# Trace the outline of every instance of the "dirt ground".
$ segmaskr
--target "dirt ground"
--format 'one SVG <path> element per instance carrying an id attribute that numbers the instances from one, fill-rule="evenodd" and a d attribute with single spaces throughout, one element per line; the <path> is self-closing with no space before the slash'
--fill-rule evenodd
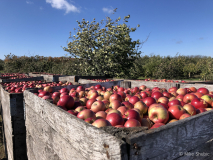
<path id="1" fill-rule="evenodd" d="M 6 158 L 4 149 L 3 145 L 3 141 L 2 130 L 2 118 L 0 114 L 0 160 L 4 160 L 2 159 Z"/>

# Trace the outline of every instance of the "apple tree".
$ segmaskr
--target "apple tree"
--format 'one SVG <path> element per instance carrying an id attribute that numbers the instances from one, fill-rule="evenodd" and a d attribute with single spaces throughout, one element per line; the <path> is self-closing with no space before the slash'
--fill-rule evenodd
<path id="1" fill-rule="evenodd" d="M 71 41 L 67 43 L 67 47 L 63 47 L 63 49 L 71 54 L 71 57 L 75 57 L 75 71 L 78 71 L 78 74 L 85 75 L 98 75 L 112 77 L 122 77 L 124 78 L 131 77 L 131 72 L 134 68 L 134 64 L 135 60 L 139 58 L 141 53 L 139 50 L 143 43 L 138 40 L 135 41 L 130 38 L 130 33 L 136 31 L 136 28 L 131 28 L 126 24 L 131 15 L 124 16 L 123 23 L 118 23 L 121 19 L 120 17 L 113 21 L 110 17 L 106 17 L 106 20 L 101 20 L 99 24 L 94 18 L 92 22 L 87 21 L 83 18 L 81 22 L 77 21 L 78 25 L 78 29 L 74 28 L 76 35 L 72 35 L 70 31 L 70 37 Z M 117 10 L 115 8 L 114 12 Z"/>

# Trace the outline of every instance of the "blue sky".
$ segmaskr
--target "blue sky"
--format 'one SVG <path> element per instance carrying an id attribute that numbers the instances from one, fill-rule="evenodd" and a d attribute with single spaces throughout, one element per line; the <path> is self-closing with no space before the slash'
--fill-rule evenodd
<path id="1" fill-rule="evenodd" d="M 127 24 L 131 27 L 135 27 L 140 23 L 140 27 L 133 33 L 131 33 L 131 38 L 135 40 L 139 39 L 143 41 L 150 35 L 147 42 L 143 46 L 141 50 L 144 55 L 174 56 L 178 53 L 181 55 L 200 55 L 213 56 L 213 0 L 132 0 L 73 0 L 0 0 L 0 59 L 5 59 L 4 55 L 11 53 L 18 56 L 34 56 L 36 55 L 57 57 L 64 56 L 68 53 L 62 50 L 62 46 L 66 48 L 70 30 L 72 33 L 77 26 L 76 20 L 80 21 L 84 18 L 91 22 L 95 18 L 99 21 L 109 16 L 113 19 L 130 15 L 129 21 Z M 112 9 L 118 8 L 116 13 L 112 15 Z"/>

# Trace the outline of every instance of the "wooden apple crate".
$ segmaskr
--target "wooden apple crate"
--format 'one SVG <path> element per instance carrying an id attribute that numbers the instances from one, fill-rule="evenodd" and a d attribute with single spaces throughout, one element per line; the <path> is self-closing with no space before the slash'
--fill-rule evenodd
<path id="1" fill-rule="evenodd" d="M 6 142 L 6 146 L 8 153 L 8 159 L 11 160 L 23 160 L 27 159 L 26 142 L 26 136 L 25 117 L 25 113 L 23 99 L 23 93 L 8 93 L 0 84 L 0 94 L 2 106 L 2 108 L 1 106 L 4 124 L 4 131 Z M 119 85 L 120 81 L 115 81 L 117 82 L 109 83 L 102 83 L 101 85 L 103 86 L 110 87 L 114 85 Z M 56 86 L 58 87 L 54 87 L 55 91 L 65 87 L 63 86 Z M 89 84 L 85 84 L 82 86 L 86 87 L 90 87 L 91 85 Z M 71 86 L 65 86 L 69 88 L 73 88 Z M 92 84 L 92 85 L 96 85 L 97 84 Z M 36 78 L 38 77 L 33 77 Z M 101 83 L 96 83 L 99 84 Z M 34 89 L 37 90 L 39 89 Z"/>
<path id="2" fill-rule="evenodd" d="M 38 160 L 42 159 L 46 160 L 51 159 L 63 160 L 78 159 L 97 160 L 101 159 L 130 160 L 154 159 L 155 160 L 170 160 L 174 159 L 183 160 L 202 160 L 210 159 L 213 155 L 212 151 L 213 147 L 213 110 L 209 111 L 175 122 L 166 125 L 156 129 L 146 130 L 148 128 L 139 127 L 133 131 L 126 129 L 116 129 L 113 127 L 106 127 L 102 129 L 99 129 L 83 121 L 54 105 L 33 94 L 33 90 L 26 90 L 24 93 L 26 116 L 27 144 L 27 154 L 29 160 Z M 72 87 L 77 88 L 77 86 L 66 86 L 66 88 L 71 89 Z M 61 86 L 53 88 L 57 91 Z M 96 84 L 85 84 L 88 86 Z M 199 152 L 200 156 L 196 156 Z"/>
<path id="3" fill-rule="evenodd" d="M 141 87 L 139 86 L 144 85 L 149 88 L 159 87 L 160 88 L 164 88 L 168 90 L 170 88 L 175 87 L 179 88 L 180 87 L 178 83 L 161 82 L 154 82 L 144 81 L 128 80 L 123 80 L 126 82 L 130 82 L 131 85 L 127 85 L 130 87 L 128 88 Z"/>
<path id="4" fill-rule="evenodd" d="M 92 83 L 97 83 L 97 81 L 89 80 L 87 79 L 107 79 L 107 77 L 103 76 L 78 76 L 74 75 L 76 76 L 69 76 L 59 77 L 59 81 L 64 81 L 77 82 L 81 84 Z"/>
<path id="5" fill-rule="evenodd" d="M 0 84 L 2 82 L 3 83 L 12 82 L 16 82 L 29 81 L 37 81 L 44 80 L 44 77 L 42 76 L 38 77 L 27 78 L 17 79 L 0 79 Z"/>
<path id="6" fill-rule="evenodd" d="M 63 75 L 48 75 L 42 74 L 40 75 L 44 77 L 44 80 L 46 80 L 46 82 L 58 82 L 59 81 L 59 77 L 67 77 Z"/>
<path id="7" fill-rule="evenodd" d="M 6 141 L 6 146 L 8 158 L 8 160 L 27 160 L 26 147 L 26 131 L 24 115 L 23 98 L 23 93 L 19 93 L 11 94 L 6 91 L 0 85 L 1 89 L 1 97 L 2 111 L 3 119 L 4 133 Z"/>

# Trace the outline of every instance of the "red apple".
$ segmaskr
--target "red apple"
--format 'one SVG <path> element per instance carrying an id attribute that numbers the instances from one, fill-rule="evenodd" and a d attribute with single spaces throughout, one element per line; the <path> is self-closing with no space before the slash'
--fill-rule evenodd
<path id="1" fill-rule="evenodd" d="M 140 127 L 141 125 L 141 124 L 138 120 L 134 119 L 129 119 L 125 122 L 124 127 L 128 128 L 131 127 Z"/>
<path id="2" fill-rule="evenodd" d="M 169 107 L 168 111 L 171 118 L 178 119 L 179 121 L 180 116 L 185 113 L 186 113 L 186 112 L 182 106 L 178 105 L 174 105 L 170 107 Z"/>
<path id="3" fill-rule="evenodd" d="M 193 105 L 189 104 L 186 104 L 182 107 L 185 109 L 188 114 L 192 115 L 196 115 L 196 109 Z"/>
<path id="4" fill-rule="evenodd" d="M 208 106 L 211 107 L 213 106 L 212 103 L 213 105 L 213 98 L 210 96 L 208 95 L 204 95 L 200 98 L 203 99 L 207 104 L 208 102 Z"/>
<path id="5" fill-rule="evenodd" d="M 104 119 L 100 118 L 102 119 L 98 119 L 93 122 L 92 125 L 98 128 L 102 127 L 111 126 L 110 122 L 108 120 Z"/>
<path id="6" fill-rule="evenodd" d="M 142 115 L 146 113 L 147 113 L 148 107 L 143 101 L 139 101 L 134 104 L 134 108 L 141 110 L 140 111 L 140 115 Z"/>
<path id="7" fill-rule="evenodd" d="M 181 105 L 180 101 L 176 99 L 169 101 L 168 106 L 170 107 L 174 105 Z"/>
<path id="8" fill-rule="evenodd" d="M 126 118 L 127 120 L 130 119 L 135 119 L 139 121 L 140 122 L 141 121 L 141 117 L 139 113 L 136 111 L 132 109 L 131 109 L 129 110 L 128 110 L 124 113 L 123 118 Z"/>
<path id="9" fill-rule="evenodd" d="M 197 96 L 193 94 L 186 94 L 183 99 L 183 102 L 187 103 L 191 103 L 192 100 L 196 98 L 197 98 Z"/>
<path id="10" fill-rule="evenodd" d="M 50 93 L 46 91 L 43 91 L 39 93 L 38 96 L 38 97 L 49 96 L 50 94 Z"/>
<path id="11" fill-rule="evenodd" d="M 117 109 L 121 106 L 121 102 L 118 100 L 112 100 L 109 105 L 109 108 Z"/>
<path id="12" fill-rule="evenodd" d="M 121 115 L 124 115 L 125 113 L 128 109 L 126 106 L 121 106 L 116 110 L 120 111 Z"/>
<path id="13" fill-rule="evenodd" d="M 156 123 L 149 129 L 159 128 L 160 126 L 164 126 L 166 124 L 162 123 Z"/>
<path id="14" fill-rule="evenodd" d="M 200 88 L 196 91 L 199 92 L 205 95 L 208 94 L 209 94 L 209 90 L 203 87 L 201 88 Z"/>
<path id="15" fill-rule="evenodd" d="M 155 123 L 165 123 L 167 122 L 169 118 L 169 114 L 168 112 L 162 105 L 158 104 L 152 104 L 149 108 L 148 113 L 149 119 Z"/>
<path id="16" fill-rule="evenodd" d="M 61 97 L 58 102 L 57 105 L 59 105 L 63 107 L 65 107 L 69 110 L 73 108 L 74 106 L 74 100 L 71 96 L 67 95 L 65 95 Z"/>
<path id="17" fill-rule="evenodd" d="M 120 100 L 118 101 L 122 102 L 122 98 L 121 95 L 120 95 L 116 93 L 115 93 L 111 95 L 109 99 L 110 103 L 112 100 Z"/>
<path id="18" fill-rule="evenodd" d="M 208 107 L 208 103 L 204 100 L 200 98 L 196 98 L 192 100 L 191 103 L 194 107 L 198 109 L 199 108 L 207 108 Z"/>
<path id="19" fill-rule="evenodd" d="M 83 110 L 77 114 L 77 116 L 79 119 L 83 119 L 84 120 L 88 118 L 91 118 L 96 119 L 96 116 L 94 112 L 89 109 L 84 109 L 86 110 Z"/>
<path id="20" fill-rule="evenodd" d="M 108 114 L 106 118 L 106 120 L 108 120 L 111 124 L 113 126 L 119 125 L 123 125 L 124 123 L 124 121 L 121 115 L 117 113 L 110 113 L 112 114 Z"/>
<path id="21" fill-rule="evenodd" d="M 104 111 L 99 111 L 96 113 L 96 117 L 99 118 L 100 117 L 106 119 L 107 113 Z"/>
<path id="22" fill-rule="evenodd" d="M 159 103 L 161 103 L 168 104 L 169 100 L 167 97 L 161 97 L 156 101 Z"/>
<path id="23" fill-rule="evenodd" d="M 61 93 L 66 92 L 68 93 L 70 91 L 66 88 L 62 88 L 59 92 Z"/>
<path id="24" fill-rule="evenodd" d="M 152 93 L 151 96 L 152 97 L 158 99 L 161 97 L 163 97 L 163 94 L 161 92 L 157 91 L 156 91 Z"/>
<path id="25" fill-rule="evenodd" d="M 179 95 L 186 95 L 187 94 L 187 90 L 184 88 L 180 88 L 175 92 Z"/>
<path id="26" fill-rule="evenodd" d="M 67 112 L 76 116 L 77 116 L 78 112 L 74 110 L 68 110 Z"/>
<path id="27" fill-rule="evenodd" d="M 181 115 L 179 119 L 179 120 L 184 119 L 190 117 L 191 117 L 191 115 L 187 113 L 185 113 Z"/>
<path id="28" fill-rule="evenodd" d="M 143 99 L 142 100 L 148 107 L 152 104 L 156 103 L 156 100 L 152 97 L 148 97 Z"/>
<path id="29" fill-rule="evenodd" d="M 202 113 L 208 111 L 204 108 L 200 108 L 196 109 L 196 114 Z"/>
<path id="30" fill-rule="evenodd" d="M 95 113 L 97 113 L 99 111 L 104 111 L 106 108 L 103 102 L 101 101 L 95 101 L 91 106 L 91 110 Z"/>

